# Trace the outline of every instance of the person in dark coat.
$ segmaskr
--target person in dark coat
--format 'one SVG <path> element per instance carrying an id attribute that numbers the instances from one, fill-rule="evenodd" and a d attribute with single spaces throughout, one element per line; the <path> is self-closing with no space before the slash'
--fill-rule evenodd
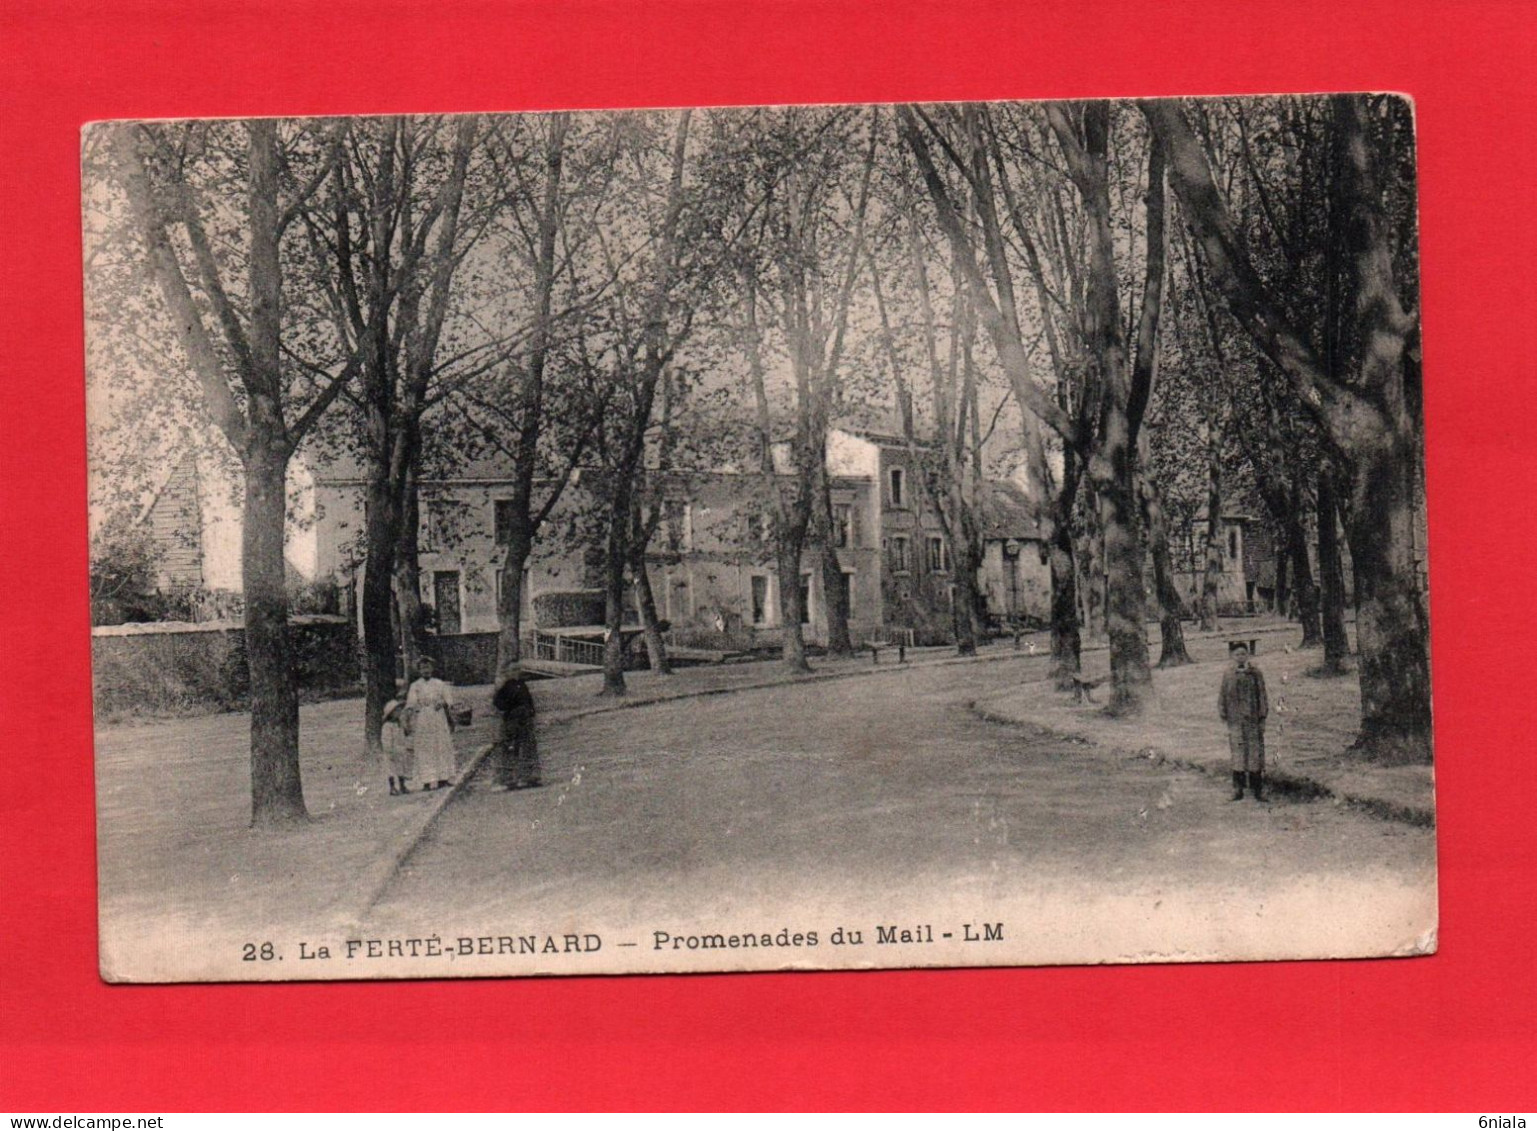
<path id="1" fill-rule="evenodd" d="M 535 724 L 536 706 L 521 669 L 514 668 L 494 690 L 492 705 L 502 716 L 501 735 L 496 754 L 496 788 L 500 790 L 514 790 L 539 787 L 542 783 Z"/>
<path id="2" fill-rule="evenodd" d="M 1235 802 L 1243 798 L 1246 783 L 1256 801 L 1263 801 L 1264 749 L 1264 734 L 1268 709 L 1268 699 L 1263 673 L 1251 662 L 1249 645 L 1235 641 L 1229 647 L 1232 665 L 1224 675 L 1219 698 L 1220 717 L 1227 724 Z"/>

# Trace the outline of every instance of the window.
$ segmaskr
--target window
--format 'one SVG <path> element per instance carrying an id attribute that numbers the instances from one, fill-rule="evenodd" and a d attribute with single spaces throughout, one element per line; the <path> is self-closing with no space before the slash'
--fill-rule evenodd
<path id="1" fill-rule="evenodd" d="M 669 552 L 677 553 L 691 549 L 690 506 L 685 500 L 669 499 L 664 501 L 664 523 L 666 531 L 666 543 Z"/>
<path id="2" fill-rule="evenodd" d="M 890 539 L 889 548 L 890 567 L 893 572 L 902 573 L 908 572 L 910 568 L 910 562 L 908 538 L 904 536 L 894 536 Z"/>
<path id="3" fill-rule="evenodd" d="M 834 546 L 839 549 L 848 548 L 855 544 L 853 509 L 851 504 L 834 504 L 833 509 Z"/>
<path id="4" fill-rule="evenodd" d="M 802 625 L 809 625 L 811 621 L 811 601 L 810 597 L 811 573 L 802 573 L 800 579 L 800 621 Z"/>
<path id="5" fill-rule="evenodd" d="M 756 626 L 762 626 L 768 623 L 768 577 L 763 575 L 752 575 L 751 580 L 751 623 Z"/>
<path id="6" fill-rule="evenodd" d="M 905 506 L 905 474 L 903 469 L 899 467 L 894 467 L 889 470 L 889 502 L 892 507 L 900 508 Z"/>
<path id="7" fill-rule="evenodd" d="M 499 546 L 504 546 L 509 543 L 513 524 L 514 512 L 514 501 L 509 499 L 500 499 L 493 502 L 494 514 L 493 513 L 494 543 Z"/>
<path id="8" fill-rule="evenodd" d="M 950 557 L 947 544 L 944 538 L 939 536 L 930 536 L 927 541 L 928 551 L 928 568 L 930 572 L 949 572 L 951 568 Z"/>
<path id="9" fill-rule="evenodd" d="M 854 616 L 853 597 L 853 583 L 854 575 L 852 571 L 845 570 L 841 574 L 841 586 L 844 612 L 851 620 Z"/>
<path id="10" fill-rule="evenodd" d="M 1239 535 L 1237 529 L 1231 527 L 1228 532 L 1228 556 L 1230 561 L 1237 562 L 1239 555 Z"/>

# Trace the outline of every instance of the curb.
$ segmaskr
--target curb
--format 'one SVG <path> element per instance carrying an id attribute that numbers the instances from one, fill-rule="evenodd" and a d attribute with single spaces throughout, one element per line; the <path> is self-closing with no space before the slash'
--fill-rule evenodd
<path id="1" fill-rule="evenodd" d="M 920 662 L 893 663 L 831 672 L 814 670 L 810 673 L 719 688 L 707 688 L 648 698 L 623 699 L 545 716 L 550 725 L 562 724 L 589 716 L 668 703 L 683 700 L 707 698 L 734 693 L 827 682 L 886 674 L 897 674 L 930 668 L 1029 659 L 1049 659 L 1049 652 L 1010 651 L 1002 653 L 947 657 Z"/>
<path id="2" fill-rule="evenodd" d="M 563 723 L 592 715 L 685 699 L 704 698 L 724 694 L 916 670 L 922 668 L 1005 661 L 1013 659 L 1050 659 L 1050 651 L 1010 650 L 966 656 L 948 656 L 919 662 L 913 661 L 828 672 L 814 670 L 809 674 L 720 688 L 712 688 L 642 699 L 625 699 L 547 716 L 550 723 Z M 1269 626 L 1238 633 L 1227 630 L 1196 638 L 1211 641 L 1272 635 L 1297 631 L 1298 625 L 1288 623 Z M 1081 646 L 1080 654 L 1108 652 L 1109 642 L 1098 642 Z"/>
<path id="3" fill-rule="evenodd" d="M 337 901 L 338 910 L 333 916 L 333 927 L 339 932 L 350 935 L 360 931 L 364 919 L 394 879 L 399 870 L 420 845 L 425 836 L 446 807 L 475 774 L 484 760 L 494 748 L 495 743 L 487 743 L 476 750 L 463 770 L 448 788 L 435 791 L 437 796 L 419 812 L 414 823 L 363 871 L 352 892 Z"/>
<path id="4" fill-rule="evenodd" d="M 1360 811 L 1374 818 L 1426 828 L 1435 828 L 1435 810 L 1412 805 L 1404 805 L 1373 797 L 1337 790 L 1316 779 L 1284 771 L 1274 772 L 1266 771 L 1264 782 L 1273 789 L 1306 801 L 1327 799 Z M 1116 746 L 1108 746 L 1096 740 L 1029 720 L 1021 719 L 994 711 L 973 700 L 966 705 L 979 718 L 998 725 L 1039 732 L 1057 738 L 1120 754 L 1127 758 L 1140 758 L 1148 755 Z M 1159 763 L 1209 776 L 1218 773 L 1211 764 L 1178 757 L 1156 747 L 1145 748 L 1155 754 Z"/>

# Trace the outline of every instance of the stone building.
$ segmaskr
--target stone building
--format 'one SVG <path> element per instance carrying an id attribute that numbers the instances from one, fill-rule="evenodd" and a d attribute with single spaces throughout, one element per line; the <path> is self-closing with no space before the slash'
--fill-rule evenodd
<path id="1" fill-rule="evenodd" d="M 910 629 L 914 638 L 936 643 L 950 639 L 954 586 L 952 549 L 919 481 L 910 450 L 901 438 L 836 429 L 827 438 L 834 518 L 834 545 L 848 598 L 851 637 L 856 644 Z M 659 482 L 663 519 L 648 549 L 647 568 L 659 614 L 681 639 L 748 647 L 776 644 L 782 629 L 779 580 L 773 559 L 771 493 L 757 472 L 672 471 Z M 512 483 L 496 463 L 484 460 L 451 479 L 428 479 L 421 482 L 419 543 L 422 596 L 439 635 L 495 632 L 511 511 Z M 525 631 L 599 619 L 602 559 L 598 520 L 604 489 L 600 471 L 578 470 L 542 527 L 525 573 L 520 628 Z M 1037 529 L 1028 517 L 1021 493 L 1011 485 L 990 485 L 983 590 L 996 617 L 1045 616 L 1048 585 Z M 340 460 L 314 474 L 317 570 L 361 591 L 365 481 L 357 466 Z M 819 547 L 808 545 L 800 568 L 807 641 L 825 644 L 828 624 Z M 787 451 L 779 450 L 775 461 L 787 471 Z M 552 488 L 541 483 L 536 498 Z"/>

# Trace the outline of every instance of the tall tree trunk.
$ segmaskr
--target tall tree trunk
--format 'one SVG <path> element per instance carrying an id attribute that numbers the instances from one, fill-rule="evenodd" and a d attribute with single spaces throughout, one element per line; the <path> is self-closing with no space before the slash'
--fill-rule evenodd
<path id="1" fill-rule="evenodd" d="M 1292 599 L 1290 577 L 1290 556 L 1287 539 L 1284 533 L 1278 533 L 1273 536 L 1276 578 L 1275 593 L 1275 613 L 1283 618 L 1290 619 L 1292 615 Z"/>
<path id="2" fill-rule="evenodd" d="M 801 546 L 804 536 L 797 540 L 791 534 L 781 535 L 776 545 L 776 565 L 779 589 L 782 630 L 782 663 L 788 670 L 798 673 L 809 672 L 802 624 L 806 611 L 801 596 Z"/>
<path id="3" fill-rule="evenodd" d="M 662 632 L 654 595 L 643 551 L 631 556 L 631 573 L 640 621 L 646 646 L 649 666 L 655 674 L 666 676 L 673 673 Z"/>
<path id="4" fill-rule="evenodd" d="M 848 597 L 844 584 L 844 575 L 836 549 L 829 542 L 820 558 L 824 603 L 827 625 L 827 637 L 826 646 L 828 658 L 848 658 L 854 654 L 849 622 L 850 611 Z"/>
<path id="5" fill-rule="evenodd" d="M 607 544 L 604 559 L 605 633 L 603 657 L 603 682 L 600 694 L 607 696 L 623 696 L 627 692 L 624 675 L 623 611 L 625 584 L 625 569 L 629 556 L 629 537 L 633 519 L 632 481 L 628 472 L 622 468 L 613 485 L 613 493 L 610 502 Z"/>
<path id="6" fill-rule="evenodd" d="M 1318 553 L 1322 600 L 1322 631 L 1324 647 L 1324 671 L 1338 675 L 1345 672 L 1349 649 L 1346 621 L 1346 595 L 1338 529 L 1338 505 L 1334 469 L 1326 459 L 1320 462 L 1317 484 Z"/>
<path id="7" fill-rule="evenodd" d="M 408 469 L 402 500 L 399 537 L 395 569 L 395 592 L 402 665 L 408 683 L 414 673 L 421 653 L 422 602 L 419 551 L 419 500 L 414 469 Z"/>
<path id="8" fill-rule="evenodd" d="M 243 320 L 223 280 L 193 187 L 175 170 L 169 191 L 156 192 L 144 163 L 146 132 L 142 126 L 125 126 L 115 140 L 129 206 L 141 230 L 150 270 L 170 314 L 175 333 L 199 387 L 201 406 L 241 459 L 244 478 L 242 553 L 246 653 L 250 675 L 252 826 L 281 826 L 305 819 L 298 746 L 299 724 L 296 681 L 290 660 L 284 549 L 287 464 L 298 444 L 356 374 L 357 358 L 353 356 L 292 422 L 285 421 L 285 386 L 282 350 L 283 280 L 281 254 L 283 232 L 301 204 L 279 209 L 280 162 L 276 121 L 264 119 L 248 122 L 247 255 L 244 291 L 249 316 Z M 169 233 L 178 224 L 192 250 L 203 300 L 212 308 L 226 348 L 221 352 L 210 335 Z"/>
<path id="9" fill-rule="evenodd" d="M 1192 662 L 1185 645 L 1182 622 L 1185 611 L 1184 604 L 1175 581 L 1172 557 L 1169 546 L 1167 524 L 1159 491 L 1153 483 L 1147 482 L 1144 487 L 1144 510 L 1152 556 L 1155 594 L 1160 614 L 1160 656 L 1158 662 L 1160 668 L 1178 666 Z"/>
<path id="10" fill-rule="evenodd" d="M 831 494 L 831 478 L 826 469 L 826 429 L 821 432 L 817 495 L 815 503 L 818 509 L 820 538 L 822 544 L 821 565 L 822 584 L 827 626 L 827 653 L 830 658 L 847 658 L 854 654 L 849 625 L 851 612 L 836 544 L 836 529 Z"/>
<path id="11" fill-rule="evenodd" d="M 649 575 L 647 552 L 652 535 L 661 519 L 660 503 L 648 518 L 637 497 L 632 504 L 632 523 L 629 547 L 629 570 L 650 668 L 657 675 L 670 676 L 673 672 Z M 669 424 L 671 415 L 670 410 L 664 410 L 664 430 Z M 662 462 L 665 468 L 668 461 L 664 450 Z"/>
<path id="12" fill-rule="evenodd" d="M 533 549 L 532 535 L 526 522 L 520 521 L 521 516 L 515 513 L 508 534 L 508 542 L 502 568 L 500 592 L 498 603 L 498 643 L 496 680 L 501 681 L 522 658 L 522 613 L 525 596 L 523 592 L 524 572 Z"/>
<path id="13" fill-rule="evenodd" d="M 1292 561 L 1295 593 L 1299 618 L 1303 631 L 1301 647 L 1308 648 L 1322 645 L 1318 588 L 1314 581 L 1304 524 L 1300 510 L 1302 504 L 1301 493 L 1294 490 L 1292 494 L 1293 505 L 1288 511 L 1285 521 L 1287 534 L 1288 551 Z"/>
<path id="14" fill-rule="evenodd" d="M 623 557 L 615 554 L 612 545 L 604 563 L 605 633 L 603 656 L 603 682 L 599 694 L 605 696 L 624 696 L 627 692 L 624 674 L 623 608 L 625 570 Z"/>
<path id="15" fill-rule="evenodd" d="M 952 620 L 956 637 L 958 655 L 972 656 L 977 654 L 979 628 L 977 615 L 978 593 L 977 577 L 978 569 L 971 541 L 964 533 L 964 526 L 957 522 L 957 528 L 963 535 L 952 542 L 952 565 L 954 581 L 954 594 L 952 608 Z"/>
<path id="16" fill-rule="evenodd" d="M 800 593 L 800 568 L 812 507 L 811 479 L 806 466 L 809 425 L 806 412 L 800 413 L 793 450 L 793 496 L 787 500 L 774 460 L 773 426 L 766 388 L 766 379 L 757 314 L 757 278 L 750 271 L 744 274 L 742 343 L 748 358 L 754 399 L 760 472 L 766 495 L 773 504 L 772 520 L 782 637 L 782 664 L 794 673 L 809 672 L 802 623 L 805 611 Z M 807 383 L 803 365 L 796 369 L 801 407 L 807 405 Z"/>
<path id="17" fill-rule="evenodd" d="M 307 820 L 298 755 L 299 723 L 298 698 L 289 642 L 284 544 L 286 517 L 286 459 L 258 441 L 245 463 L 242 539 L 242 578 L 244 597 L 244 633 L 250 680 L 251 714 L 251 820 L 254 827 L 271 827 Z"/>
<path id="18" fill-rule="evenodd" d="M 1142 709 L 1151 681 L 1150 659 L 1147 639 L 1144 567 L 1145 550 L 1137 504 L 1131 484 L 1129 467 L 1119 472 L 1100 499 L 1104 518 L 1104 548 L 1106 572 L 1106 627 L 1110 648 L 1112 691 L 1108 712 L 1117 715 L 1134 714 Z M 1112 458 L 1130 462 L 1130 452 L 1115 453 L 1117 445 L 1110 445 Z"/>
<path id="19" fill-rule="evenodd" d="M 564 483 L 550 494 L 538 516 L 533 507 L 533 488 L 538 465 L 539 440 L 544 422 L 544 377 L 553 335 L 553 301 L 557 260 L 557 240 L 561 224 L 560 198 L 566 136 L 571 124 L 569 113 L 552 114 L 544 151 L 545 177 L 539 214 L 538 247 L 535 263 L 534 310 L 519 416 L 521 427 L 515 453 L 511 527 L 499 613 L 497 680 L 505 678 L 521 658 L 521 611 L 523 571 L 531 555 L 537 527 L 552 506 Z"/>
<path id="20" fill-rule="evenodd" d="M 1358 660 L 1362 706 L 1362 730 L 1355 746 L 1385 761 L 1429 761 L 1430 679 L 1428 648 L 1428 622 L 1413 551 L 1416 503 L 1410 481 L 1415 453 L 1386 445 L 1374 453 L 1358 455 L 1352 480 L 1347 539 L 1350 547 L 1356 589 Z"/>
<path id="21" fill-rule="evenodd" d="M 1079 535 L 1075 558 L 1080 567 L 1081 623 L 1091 640 L 1100 641 L 1106 637 L 1106 584 L 1103 529 L 1103 521 L 1097 499 L 1091 490 L 1086 496 L 1082 512 L 1085 519 L 1084 528 Z"/>
<path id="22" fill-rule="evenodd" d="M 381 740 L 384 706 L 397 692 L 394 577 L 396 552 L 400 536 L 400 496 L 390 477 L 389 456 L 373 459 L 366 490 L 365 559 L 362 604 L 365 708 L 364 731 L 364 767 L 382 766 L 384 755 Z"/>
<path id="23" fill-rule="evenodd" d="M 1135 483 L 1139 411 L 1134 400 L 1142 395 L 1129 367 L 1119 304 L 1115 240 L 1108 189 L 1109 109 L 1104 103 L 1084 104 L 1079 119 L 1059 104 L 1047 104 L 1046 112 L 1084 206 L 1089 229 L 1090 265 L 1087 301 L 1092 357 L 1101 394 L 1101 421 L 1087 470 L 1099 504 L 1104 553 L 1106 630 L 1109 637 L 1112 691 L 1108 712 L 1122 716 L 1139 713 L 1152 686 L 1146 630 L 1145 550 Z M 1155 215 L 1150 185 L 1148 215 L 1150 267 L 1155 223 L 1161 231 L 1161 209 Z M 1143 312 L 1151 316 L 1151 332 L 1156 335 L 1156 310 Z M 1161 286 L 1161 257 L 1157 285 L 1149 278 L 1150 292 Z"/>
<path id="24" fill-rule="evenodd" d="M 1208 451 L 1207 529 L 1204 544 L 1204 563 L 1198 612 L 1200 629 L 1204 632 L 1214 632 L 1220 629 L 1218 606 L 1221 579 L 1223 571 L 1223 553 L 1220 518 L 1223 506 L 1223 471 L 1219 447 L 1210 444 Z"/>
<path id="25" fill-rule="evenodd" d="M 300 768 L 297 686 L 288 637 L 285 543 L 287 509 L 286 470 L 295 440 L 283 422 L 281 340 L 282 307 L 281 226 L 278 216 L 279 170 L 276 124 L 270 121 L 250 123 L 250 244 L 248 272 L 250 303 L 250 362 L 257 391 L 250 402 L 251 444 L 245 455 L 246 491 L 242 540 L 246 643 L 252 702 L 252 824 L 259 827 L 286 824 L 306 819 Z"/>
<path id="26" fill-rule="evenodd" d="M 1048 555 L 1051 580 L 1051 663 L 1054 682 L 1058 690 L 1070 690 L 1081 669 L 1081 641 L 1072 517 L 1080 478 L 1077 459 L 1070 452 L 1064 456 L 1064 480 L 1054 499 Z"/>

